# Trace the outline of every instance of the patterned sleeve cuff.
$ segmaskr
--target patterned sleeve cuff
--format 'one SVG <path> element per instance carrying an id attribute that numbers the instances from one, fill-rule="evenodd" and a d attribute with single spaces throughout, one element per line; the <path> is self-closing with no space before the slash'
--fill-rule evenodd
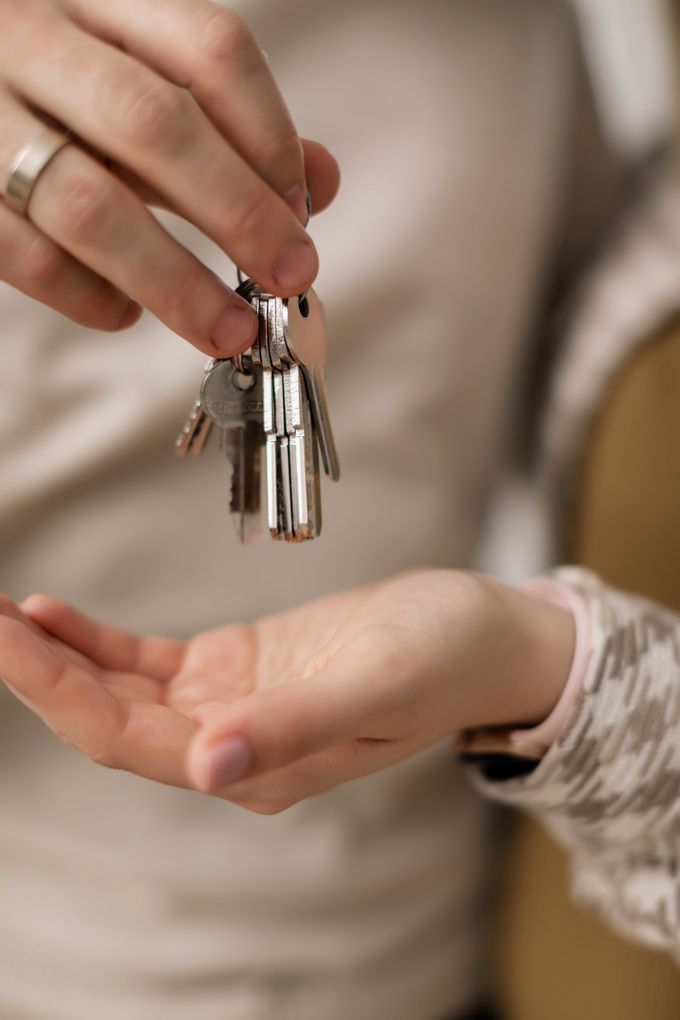
<path id="1" fill-rule="evenodd" d="M 493 799 L 539 813 L 556 834 L 563 833 L 569 839 L 584 838 L 590 843 L 637 841 L 680 824 L 680 616 L 664 608 L 638 597 L 612 589 L 587 570 L 565 566 L 552 575 L 581 596 L 588 606 L 591 626 L 591 648 L 583 688 L 565 728 L 530 774 L 499 783 L 486 781 L 481 770 L 473 769 L 474 784 Z"/>

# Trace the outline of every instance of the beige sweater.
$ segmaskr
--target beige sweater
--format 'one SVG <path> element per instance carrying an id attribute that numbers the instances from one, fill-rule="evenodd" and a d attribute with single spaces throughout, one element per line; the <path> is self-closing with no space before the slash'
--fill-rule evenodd
<path id="1" fill-rule="evenodd" d="M 345 475 L 340 486 L 325 489 L 325 536 L 307 548 L 236 548 L 224 512 L 225 467 L 215 450 L 193 465 L 178 465 L 172 456 L 172 440 L 194 397 L 203 359 L 148 318 L 120 338 L 88 334 L 4 288 L 0 292 L 3 343 L 0 415 L 0 581 L 13 597 L 45 589 L 131 628 L 185 634 L 227 619 L 244 618 L 414 565 L 470 565 L 499 470 L 511 448 L 547 297 L 582 261 L 606 226 L 618 180 L 589 110 L 575 36 L 559 0 L 345 2 L 245 0 L 241 6 L 267 51 L 303 133 L 326 141 L 344 167 L 343 197 L 314 229 L 322 256 L 321 291 L 334 337 L 328 384 Z M 470 789 L 448 746 L 441 746 L 383 774 L 352 784 L 273 819 L 253 816 L 219 802 L 96 769 L 65 748 L 5 692 L 0 705 L 0 1018 L 25 1020 L 438 1020 L 471 1004 L 484 984 L 487 888 L 494 869 L 494 810 Z M 219 272 L 228 272 L 224 258 L 180 223 L 175 227 Z"/>

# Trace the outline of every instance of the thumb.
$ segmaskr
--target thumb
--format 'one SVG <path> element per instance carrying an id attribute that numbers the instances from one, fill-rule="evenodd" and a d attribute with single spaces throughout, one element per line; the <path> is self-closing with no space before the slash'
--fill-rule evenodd
<path id="1" fill-rule="evenodd" d="M 259 689 L 227 706 L 210 705 L 210 710 L 198 716 L 201 726 L 190 747 L 187 766 L 190 779 L 197 789 L 210 793 L 248 778 L 292 763 L 333 746 L 362 737 L 375 736 L 389 713 L 390 685 L 386 683 L 383 656 L 375 641 L 367 637 L 355 640 L 335 653 L 318 672 Z"/>

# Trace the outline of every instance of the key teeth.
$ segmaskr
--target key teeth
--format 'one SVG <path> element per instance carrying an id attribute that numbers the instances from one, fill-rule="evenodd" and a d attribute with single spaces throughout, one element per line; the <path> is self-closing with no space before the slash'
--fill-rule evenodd
<path id="1" fill-rule="evenodd" d="M 238 544 L 251 544 L 260 532 L 260 509 L 263 466 L 267 485 L 266 525 L 272 539 L 294 545 L 314 539 L 321 534 L 320 458 L 326 475 L 337 481 L 340 472 L 326 404 L 321 362 L 311 361 L 308 367 L 296 355 L 288 340 L 288 302 L 265 293 L 251 281 L 245 281 L 238 290 L 258 314 L 260 325 L 258 340 L 241 359 L 213 359 L 206 365 L 201 395 L 174 446 L 178 458 L 199 457 L 213 428 L 217 423 L 222 451 L 226 452 L 232 467 L 229 508 Z M 224 374 L 228 363 L 232 372 L 255 373 L 259 379 L 260 405 L 256 408 L 254 392 L 249 405 L 235 394 L 235 380 Z M 312 291 L 314 309 L 320 304 Z"/>

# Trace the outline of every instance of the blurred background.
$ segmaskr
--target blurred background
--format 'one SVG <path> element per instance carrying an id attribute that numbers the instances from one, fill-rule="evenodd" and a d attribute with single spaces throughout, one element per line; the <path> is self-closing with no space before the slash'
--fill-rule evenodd
<path id="1" fill-rule="evenodd" d="M 675 87 L 676 79 L 673 41 L 671 0 L 574 0 L 582 24 L 598 97 L 605 112 L 612 139 L 623 150 L 635 155 L 653 147 L 669 133 L 674 121 Z"/>
<path id="2" fill-rule="evenodd" d="M 613 145 L 629 159 L 638 160 L 652 154 L 672 137 L 679 123 L 678 104 L 680 89 L 678 29 L 679 6 L 676 0 L 572 0 L 580 21 L 593 83 L 603 120 Z M 531 484 L 510 477 L 504 483 L 488 523 L 480 555 L 479 567 L 514 583 L 541 570 L 545 563 L 553 560 L 551 531 L 546 510 Z"/>

